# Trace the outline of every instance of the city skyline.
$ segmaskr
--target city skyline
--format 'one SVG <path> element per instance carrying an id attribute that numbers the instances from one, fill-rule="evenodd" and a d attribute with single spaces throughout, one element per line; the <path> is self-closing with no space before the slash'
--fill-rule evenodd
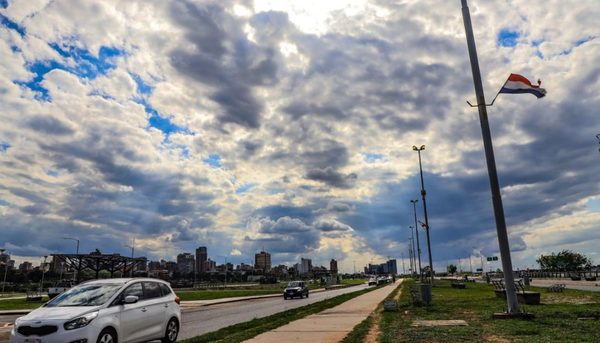
<path id="1" fill-rule="evenodd" d="M 206 246 L 213 261 L 250 262 L 261 249 L 271 253 L 272 265 L 297 263 L 308 256 L 320 266 L 335 258 L 341 273 L 392 257 L 409 265 L 407 245 L 414 222 L 412 200 L 420 198 L 419 164 L 412 146 L 426 146 L 422 153 L 434 270 L 445 270 L 446 261 L 499 255 L 477 111 L 465 102 L 475 102 L 459 1 L 409 1 L 396 3 L 362 0 L 311 2 L 257 0 L 253 1 L 70 2 L 42 1 L 0 1 L 0 141 L 0 244 L 18 263 L 58 252 L 71 253 L 89 251 L 100 251 L 137 256 L 173 260 L 183 251 L 198 257 L 195 248 Z M 581 252 L 600 264 L 600 198 L 597 109 L 600 73 L 595 62 L 600 54 L 597 24 L 600 8 L 594 0 L 571 3 L 554 0 L 539 6 L 531 2 L 494 0 L 469 2 L 486 95 L 490 101 L 511 73 L 521 74 L 533 81 L 540 79 L 548 95 L 539 100 L 532 96 L 502 94 L 488 110 L 514 268 L 531 268 L 538 256 L 566 249 Z M 428 265 L 427 248 L 421 240 L 422 264 Z M 422 202 L 417 203 L 417 220 L 423 221 Z"/>

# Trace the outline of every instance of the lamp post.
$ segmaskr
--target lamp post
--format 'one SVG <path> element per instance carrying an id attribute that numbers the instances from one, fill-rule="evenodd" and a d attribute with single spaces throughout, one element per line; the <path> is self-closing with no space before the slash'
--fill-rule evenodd
<path id="1" fill-rule="evenodd" d="M 412 232 L 413 226 L 409 226 L 409 229 L 411 233 L 411 238 L 410 238 L 412 246 L 412 260 L 413 266 L 414 268 L 412 269 L 413 273 L 417 274 L 417 261 L 415 244 L 415 240 L 413 230 Z M 418 271 L 420 275 L 421 268 L 419 263 L 419 267 Z M 415 276 L 414 274 L 413 277 Z"/>
<path id="2" fill-rule="evenodd" d="M 7 256 L 7 260 L 4 264 L 4 275 L 2 287 L 2 294 L 4 294 L 5 287 L 7 275 L 8 267 L 8 258 Z M 0 255 L 4 255 L 5 249 L 0 249 Z M 8 253 L 7 254 L 8 256 Z"/>
<path id="3" fill-rule="evenodd" d="M 416 267 L 416 263 L 414 251 L 414 238 L 410 237 L 408 237 L 409 242 L 408 244 L 410 261 L 411 263 L 411 273 L 414 277 Z"/>
<path id="4" fill-rule="evenodd" d="M 431 279 L 432 286 L 434 282 L 434 274 L 432 258 L 430 238 L 430 234 L 429 231 L 430 227 L 428 222 L 428 218 L 426 202 L 426 192 L 424 186 L 424 182 L 422 168 L 421 155 L 421 151 L 425 149 L 425 145 L 421 145 L 420 147 L 413 146 L 412 149 L 418 153 L 421 187 L 421 194 L 423 203 L 423 207 L 426 233 L 428 249 L 428 254 L 430 267 Z"/>
<path id="5" fill-rule="evenodd" d="M 414 227 L 416 234 L 416 238 L 417 252 L 419 267 L 419 273 L 422 281 L 423 278 L 421 263 L 421 253 L 419 237 L 418 230 L 417 222 L 416 207 L 416 203 L 418 202 L 418 198 L 414 200 L 410 200 L 410 201 L 413 205 L 414 219 Z"/>
<path id="6" fill-rule="evenodd" d="M 132 240 L 132 245 L 125 245 L 125 247 L 131 248 L 131 255 L 132 263 L 130 272 L 130 276 L 133 277 L 133 275 L 135 263 L 133 260 L 134 256 L 135 241 L 135 237 L 133 237 Z"/>

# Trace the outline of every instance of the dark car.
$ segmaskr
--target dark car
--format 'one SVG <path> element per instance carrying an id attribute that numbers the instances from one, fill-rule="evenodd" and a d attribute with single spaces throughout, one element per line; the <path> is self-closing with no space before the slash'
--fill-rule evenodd
<path id="1" fill-rule="evenodd" d="M 309 290 L 305 282 L 303 281 L 290 281 L 284 291 L 283 296 L 286 301 L 289 297 L 290 298 L 298 297 L 303 298 L 305 295 L 308 299 L 309 295 Z"/>

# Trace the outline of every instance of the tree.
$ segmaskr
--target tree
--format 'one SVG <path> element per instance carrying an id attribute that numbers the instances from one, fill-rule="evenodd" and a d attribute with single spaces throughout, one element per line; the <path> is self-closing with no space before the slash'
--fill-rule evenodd
<path id="1" fill-rule="evenodd" d="M 553 253 L 550 255 L 542 255 L 535 261 L 539 264 L 541 269 L 554 270 L 565 270 L 569 271 L 574 270 L 590 269 L 592 265 L 591 259 L 584 255 L 580 253 L 565 249 L 558 253 Z"/>
<path id="2" fill-rule="evenodd" d="M 453 274 L 456 273 L 457 269 L 457 266 L 456 266 L 452 264 L 451 264 L 447 266 L 447 270 L 449 274 Z"/>

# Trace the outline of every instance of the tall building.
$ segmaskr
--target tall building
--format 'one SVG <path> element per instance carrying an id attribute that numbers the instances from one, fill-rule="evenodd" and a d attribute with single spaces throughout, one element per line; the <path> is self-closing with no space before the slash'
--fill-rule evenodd
<path id="1" fill-rule="evenodd" d="M 264 271 L 269 271 L 271 268 L 271 257 L 270 253 L 264 251 L 258 252 L 260 253 L 255 254 L 255 267 Z"/>
<path id="2" fill-rule="evenodd" d="M 31 262 L 25 261 L 19 265 L 19 270 L 24 272 L 28 272 L 32 270 L 33 270 L 33 266 Z"/>
<path id="3" fill-rule="evenodd" d="M 387 269 L 387 273 L 395 275 L 398 274 L 397 271 L 397 260 L 395 259 L 391 259 L 386 262 Z"/>
<path id="4" fill-rule="evenodd" d="M 196 250 L 196 272 L 201 273 L 208 271 L 204 269 L 204 262 L 207 261 L 208 256 L 207 255 L 207 248 L 205 247 L 198 247 Z"/>
<path id="5" fill-rule="evenodd" d="M 338 265 L 336 260 L 335 259 L 331 259 L 330 264 L 330 272 L 333 274 L 337 274 L 338 272 Z"/>
<path id="6" fill-rule="evenodd" d="M 310 259 L 301 258 L 301 261 L 299 265 L 298 266 L 298 273 L 301 274 L 306 274 L 311 272 L 312 270 L 312 260 Z"/>
<path id="7" fill-rule="evenodd" d="M 189 253 L 183 253 L 178 255 L 177 256 L 177 269 L 179 273 L 186 274 L 193 273 L 194 271 L 194 266 L 195 260 L 193 255 Z"/>

